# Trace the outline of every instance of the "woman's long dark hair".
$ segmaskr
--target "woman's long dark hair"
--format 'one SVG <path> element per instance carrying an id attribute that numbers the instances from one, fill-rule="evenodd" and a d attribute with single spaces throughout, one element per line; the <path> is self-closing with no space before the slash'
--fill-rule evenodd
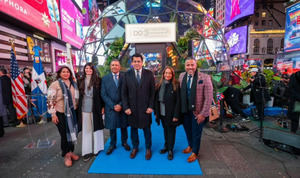
<path id="1" fill-rule="evenodd" d="M 96 71 L 95 72 L 95 68 L 93 64 L 92 63 L 88 63 L 84 66 L 83 71 L 83 76 L 80 81 L 79 85 L 79 89 L 80 93 L 84 93 L 85 87 L 85 82 L 86 74 L 85 69 L 88 65 L 93 71 L 93 75 L 92 73 L 91 79 L 89 83 L 88 88 L 89 89 L 93 86 L 100 87 L 100 80 L 101 80 Z"/>
<path id="2" fill-rule="evenodd" d="M 162 76 L 159 82 L 157 83 L 155 88 L 158 89 L 159 89 L 162 84 L 164 80 L 164 76 L 165 72 L 167 69 L 171 70 L 172 74 L 172 78 L 171 81 L 173 88 L 173 89 L 175 92 L 178 84 L 178 83 L 176 79 L 175 78 L 175 72 L 173 68 L 169 66 L 166 66 L 163 71 Z"/>
<path id="3" fill-rule="evenodd" d="M 70 74 L 69 80 L 72 81 L 73 81 L 73 76 L 72 72 L 70 68 L 66 66 L 62 66 L 57 72 L 57 77 L 56 75 L 57 80 L 61 78 L 60 73 L 61 75 L 62 70 L 66 68 L 69 72 Z"/>

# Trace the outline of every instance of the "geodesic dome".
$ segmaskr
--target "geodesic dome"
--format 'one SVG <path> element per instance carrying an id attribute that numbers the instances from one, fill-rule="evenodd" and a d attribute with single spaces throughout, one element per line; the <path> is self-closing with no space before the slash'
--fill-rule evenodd
<path id="1" fill-rule="evenodd" d="M 176 22 L 177 26 L 177 38 L 184 35 L 188 30 L 192 29 L 198 33 L 198 36 L 193 39 L 192 43 L 193 57 L 199 60 L 205 60 L 207 64 L 205 68 L 210 69 L 215 69 L 218 65 L 223 70 L 228 69 L 230 61 L 229 62 L 228 48 L 221 25 L 212 18 L 211 12 L 206 10 L 202 5 L 190 0 L 120 0 L 107 7 L 103 11 L 99 18 L 91 25 L 87 31 L 84 44 L 81 51 L 81 60 L 86 61 L 91 61 L 92 56 L 96 56 L 100 61 L 100 65 L 104 61 L 109 53 L 109 45 L 117 39 L 125 36 L 125 24 L 147 23 Z M 131 55 L 135 53 L 135 49 L 131 49 Z"/>

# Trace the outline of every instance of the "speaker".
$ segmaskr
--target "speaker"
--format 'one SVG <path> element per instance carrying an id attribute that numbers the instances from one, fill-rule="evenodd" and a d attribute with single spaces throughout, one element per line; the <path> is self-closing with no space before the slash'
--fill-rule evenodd
<path id="1" fill-rule="evenodd" d="M 193 50 L 192 46 L 193 42 L 194 41 L 190 40 L 188 42 L 188 57 L 193 57 Z"/>

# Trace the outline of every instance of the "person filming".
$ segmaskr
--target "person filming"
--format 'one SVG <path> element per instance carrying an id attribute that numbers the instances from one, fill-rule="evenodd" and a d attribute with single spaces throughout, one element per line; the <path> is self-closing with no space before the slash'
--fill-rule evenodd
<path id="1" fill-rule="evenodd" d="M 251 88 L 250 97 L 250 101 L 253 102 L 256 107 L 258 114 L 258 119 L 261 120 L 263 119 L 264 115 L 264 106 L 267 101 L 270 100 L 270 97 L 268 92 L 266 88 L 266 80 L 264 75 L 260 73 L 259 72 L 258 68 L 252 68 L 250 71 L 251 78 L 250 81 L 251 81 L 250 85 L 246 87 L 243 91 L 247 90 L 247 89 Z"/>

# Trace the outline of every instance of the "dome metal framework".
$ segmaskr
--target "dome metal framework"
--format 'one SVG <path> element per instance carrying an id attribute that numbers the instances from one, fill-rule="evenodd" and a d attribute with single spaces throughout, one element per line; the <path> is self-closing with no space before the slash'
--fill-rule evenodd
<path id="1" fill-rule="evenodd" d="M 198 32 L 198 36 L 193 38 L 193 51 L 194 57 L 198 60 L 206 60 L 207 62 L 206 68 L 211 69 L 219 66 L 221 70 L 229 70 L 230 63 L 228 51 L 229 51 L 224 35 L 224 31 L 221 26 L 212 16 L 211 12 L 207 11 L 202 5 L 190 0 L 120 0 L 106 7 L 98 19 L 88 29 L 86 34 L 85 41 L 80 53 L 80 64 L 90 60 L 95 56 L 102 61 L 100 64 L 106 59 L 108 54 L 110 53 L 109 46 L 115 40 L 125 36 L 125 24 L 147 23 L 176 22 L 177 26 L 177 39 L 191 29 Z M 130 54 L 134 53 L 134 49 L 132 49 Z"/>

